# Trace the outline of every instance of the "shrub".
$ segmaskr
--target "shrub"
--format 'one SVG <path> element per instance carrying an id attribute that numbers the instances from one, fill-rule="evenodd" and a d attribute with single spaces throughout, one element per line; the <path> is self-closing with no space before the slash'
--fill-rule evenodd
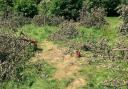
<path id="1" fill-rule="evenodd" d="M 117 12 L 116 8 L 120 5 L 121 1 L 122 0 L 103 0 L 105 1 L 104 5 L 105 4 L 104 8 L 106 8 L 107 15 L 110 16 L 119 16 L 119 14 Z"/>
<path id="2" fill-rule="evenodd" d="M 38 8 L 39 14 L 48 15 L 50 14 L 50 9 L 52 1 L 48 0 L 43 0 L 38 4 Z"/>
<path id="3" fill-rule="evenodd" d="M 110 41 L 107 39 L 103 38 L 96 41 L 90 41 L 85 43 L 85 47 L 88 48 L 90 48 L 89 52 L 90 51 L 92 51 L 93 55 L 93 56 L 96 60 L 97 56 L 99 58 L 97 59 L 102 58 L 104 60 L 108 59 L 113 61 L 118 60 L 127 60 L 128 58 L 127 53 L 128 55 L 128 51 L 127 47 L 128 49 L 128 44 L 127 37 L 123 37 L 119 38 L 117 42 L 114 43 L 116 44 L 111 45 Z M 120 39 L 120 43 L 119 41 Z"/>
<path id="4" fill-rule="evenodd" d="M 35 17 L 34 15 L 33 22 L 34 24 L 38 26 L 46 25 L 49 21 L 49 18 L 47 16 L 43 15 L 36 15 Z"/>
<path id="5" fill-rule="evenodd" d="M 99 40 L 97 41 L 99 42 L 94 42 L 93 45 L 92 50 L 94 54 L 94 56 L 100 56 L 104 59 L 111 59 L 111 51 L 112 49 L 110 45 L 109 44 L 109 40 L 104 38 Z"/>
<path id="6" fill-rule="evenodd" d="M 8 17 L 9 13 L 13 11 L 13 4 L 14 0 L 0 0 L 0 13 L 1 17 L 6 18 Z"/>
<path id="7" fill-rule="evenodd" d="M 26 24 L 30 24 L 31 23 L 31 19 L 26 17 L 14 15 L 10 15 L 12 16 L 8 16 L 7 19 L 0 19 L 0 28 L 11 29 L 15 31 L 16 31 L 16 29 Z"/>
<path id="8" fill-rule="evenodd" d="M 113 59 L 116 60 L 128 60 L 128 42 L 127 37 L 123 36 L 118 39 L 120 41 L 116 42 L 116 44 L 113 50 L 113 57 L 114 55 Z"/>
<path id="9" fill-rule="evenodd" d="M 37 3 L 35 4 L 41 4 L 39 3 L 43 0 L 33 0 Z"/>
<path id="10" fill-rule="evenodd" d="M 89 8 L 93 8 L 97 6 L 97 7 L 101 7 L 105 8 L 108 16 L 117 16 L 118 14 L 116 9 L 117 7 L 121 2 L 121 0 L 89 0 L 89 4 L 88 2 Z"/>
<path id="11" fill-rule="evenodd" d="M 68 47 L 68 48 L 67 52 L 72 53 L 70 54 L 74 53 L 74 50 L 78 50 L 82 52 L 83 51 L 89 51 L 91 49 L 89 47 L 85 47 L 85 45 L 83 41 L 81 40 L 82 41 L 78 40 L 79 41 L 74 40 L 70 40 L 66 42 L 66 44 Z"/>
<path id="12" fill-rule="evenodd" d="M 17 10 L 18 12 L 23 14 L 23 16 L 30 17 L 32 18 L 33 17 L 38 14 L 38 11 L 36 3 L 34 0 L 18 0 L 14 3 L 15 5 L 16 12 Z"/>
<path id="13" fill-rule="evenodd" d="M 51 25 L 56 26 L 64 22 L 64 18 L 63 17 L 51 16 L 49 21 L 48 24 Z"/>
<path id="14" fill-rule="evenodd" d="M 128 1 L 126 0 L 121 0 L 121 3 L 127 5 L 128 3 Z"/>
<path id="15" fill-rule="evenodd" d="M 125 23 L 121 25 L 120 28 L 120 32 L 125 35 L 126 34 L 128 33 L 128 23 Z"/>
<path id="16" fill-rule="evenodd" d="M 21 40 L 20 39 L 22 38 L 12 35 L 14 33 L 9 34 L 5 32 L 3 33 L 1 30 L 0 35 L 0 69 L 1 67 L 0 74 L 0 82 L 2 82 L 8 80 L 13 80 L 20 81 L 20 80 L 22 77 L 21 71 L 22 72 L 25 65 L 26 60 L 28 60 L 32 55 L 31 56 L 32 52 L 31 47 L 33 48 L 33 46 L 28 42 Z"/>
<path id="17" fill-rule="evenodd" d="M 83 0 L 54 0 L 52 1 L 51 12 L 57 16 L 64 16 L 65 19 L 72 19 L 77 20 L 77 19 L 79 16 L 79 11 L 82 7 Z"/>
<path id="18" fill-rule="evenodd" d="M 122 17 L 123 23 L 120 27 L 120 32 L 124 34 L 127 34 L 128 32 L 128 5 L 122 5 L 118 7 L 118 13 L 120 13 L 121 17 L 120 15 L 121 19 Z"/>
<path id="19" fill-rule="evenodd" d="M 50 35 L 49 39 L 52 40 L 56 41 L 60 40 L 64 40 L 71 39 L 75 37 L 79 34 L 79 32 L 75 25 L 76 24 L 71 23 L 73 22 L 66 22 L 68 21 L 64 22 L 64 23 L 60 25 L 59 29 L 54 33 L 51 35 Z"/>
<path id="20" fill-rule="evenodd" d="M 27 17 L 21 16 L 15 16 L 11 19 L 14 20 L 14 23 L 15 21 L 18 25 L 18 27 L 25 26 L 23 25 L 30 24 L 32 19 Z"/>
<path id="21" fill-rule="evenodd" d="M 38 15 L 34 16 L 34 17 L 32 21 L 35 25 L 40 26 L 47 25 L 51 25 L 56 26 L 64 22 L 64 19 L 61 17 L 53 16 L 41 15 Z"/>
<path id="22" fill-rule="evenodd" d="M 105 11 L 103 8 L 99 7 L 100 8 L 96 7 L 92 8 L 90 12 L 89 11 L 87 5 L 88 4 L 85 4 L 82 9 L 80 15 L 80 20 L 81 24 L 87 26 L 88 27 L 92 27 L 99 28 L 105 25 L 106 24 L 107 24 L 106 20 L 105 19 L 105 14 L 106 16 Z"/>
<path id="23" fill-rule="evenodd" d="M 106 14 L 104 8 L 100 8 L 99 6 L 99 8 L 95 7 L 93 9 L 92 7 L 91 14 L 92 19 L 91 17 L 92 21 L 92 24 L 91 25 L 95 27 L 99 28 L 106 24 L 107 23 L 105 19 Z"/>

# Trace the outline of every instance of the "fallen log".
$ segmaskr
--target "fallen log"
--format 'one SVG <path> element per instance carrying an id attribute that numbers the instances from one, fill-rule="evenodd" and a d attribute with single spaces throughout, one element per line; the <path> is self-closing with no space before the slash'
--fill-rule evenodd
<path id="1" fill-rule="evenodd" d="M 116 48 L 114 49 L 112 50 L 114 51 L 128 51 L 128 48 Z"/>

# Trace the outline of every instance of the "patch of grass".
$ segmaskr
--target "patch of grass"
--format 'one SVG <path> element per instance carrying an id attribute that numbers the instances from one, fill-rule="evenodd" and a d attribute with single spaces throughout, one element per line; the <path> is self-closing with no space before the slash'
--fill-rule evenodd
<path id="1" fill-rule="evenodd" d="M 23 75 L 23 79 L 20 81 L 9 81 L 1 84 L 4 84 L 1 87 L 1 89 L 65 89 L 65 87 L 67 87 L 71 80 L 72 79 L 63 79 L 59 81 L 60 80 L 56 80 L 52 78 L 52 76 L 54 73 L 56 69 L 51 65 L 47 64 L 49 63 L 43 62 L 39 62 L 41 63 L 32 64 L 28 64 L 25 68 L 25 69 L 21 74 Z"/>
<path id="2" fill-rule="evenodd" d="M 50 34 L 56 30 L 58 28 L 54 26 L 45 26 L 39 27 L 32 24 L 28 25 L 26 25 L 19 29 L 22 30 L 23 33 L 31 38 L 36 40 L 40 42 L 43 40 L 48 38 L 49 34 Z"/>
<path id="3" fill-rule="evenodd" d="M 115 17 L 117 18 L 113 17 L 109 18 L 111 17 L 109 17 L 107 18 L 109 25 L 104 27 L 105 28 L 98 29 L 92 28 L 80 27 L 80 31 L 82 32 L 83 38 L 85 40 L 96 40 L 100 38 L 106 38 L 112 41 L 113 40 L 117 38 L 119 34 L 118 33 L 119 22 L 119 18 Z"/>
<path id="4" fill-rule="evenodd" d="M 105 87 L 101 85 L 103 84 L 105 80 L 120 80 L 118 81 L 124 80 L 124 81 L 128 80 L 127 74 L 128 70 L 127 69 L 128 65 L 127 67 L 128 62 L 124 61 L 115 61 L 115 62 L 107 60 L 103 61 L 101 60 L 97 60 L 99 61 L 94 61 L 90 66 L 89 64 L 83 65 L 80 71 L 81 75 L 86 77 L 84 78 L 86 78 L 88 82 L 87 86 L 83 87 L 83 89 L 104 89 Z M 94 41 L 98 42 L 98 40 L 104 38 L 109 40 L 109 44 L 112 46 L 114 46 L 116 42 L 120 42 L 119 38 L 121 37 L 119 33 L 119 29 L 118 29 L 121 22 L 121 20 L 119 18 L 115 17 L 107 17 L 107 18 L 109 25 L 101 29 L 90 28 L 82 27 L 79 28 L 82 34 L 83 35 L 81 35 L 75 39 L 73 40 L 80 41 L 81 39 L 85 42 L 90 41 Z M 122 89 L 126 89 L 126 86 L 122 87 L 120 88 Z M 114 89 L 114 87 L 110 88 L 109 86 L 109 89 Z M 96 60 L 98 59 L 93 59 Z"/>
<path id="5" fill-rule="evenodd" d="M 104 83 L 104 81 L 108 80 L 109 81 L 113 80 L 112 81 L 116 80 L 120 81 L 124 80 L 122 81 L 127 81 L 128 77 L 127 72 L 128 72 L 126 64 L 127 65 L 128 63 L 124 63 L 124 61 L 117 62 L 117 61 L 114 62 L 110 61 L 106 61 L 102 62 L 104 61 L 100 62 L 101 61 L 94 63 L 90 65 L 86 65 L 82 66 L 82 70 L 81 68 L 80 72 L 83 77 L 84 75 L 86 79 L 87 77 L 88 82 L 87 86 L 86 86 L 82 89 L 103 89 L 106 87 L 102 85 L 106 85 Z M 126 88 L 122 88 L 122 86 L 119 88 L 123 89 L 127 89 Z M 113 88 L 107 87 L 110 89 L 114 89 L 114 86 Z M 122 71 L 122 70 L 126 70 L 127 71 Z M 116 86 L 118 86 L 117 84 Z"/>
<path id="6" fill-rule="evenodd" d="M 119 31 L 119 26 L 121 22 L 122 21 L 118 18 L 120 17 L 107 17 L 107 22 L 110 24 L 104 27 L 99 29 L 93 28 L 87 28 L 83 26 L 81 26 L 78 28 L 81 34 L 72 39 L 67 39 L 67 41 L 60 41 L 54 42 L 60 45 L 64 45 L 65 46 L 68 41 L 69 43 L 69 40 L 72 41 L 70 40 L 79 42 L 83 41 L 81 42 L 93 41 L 98 42 L 99 40 L 105 38 L 103 39 L 107 39 L 109 40 L 109 44 L 112 45 L 114 45 L 120 36 Z"/>
<path id="7" fill-rule="evenodd" d="M 103 87 L 102 85 L 105 80 L 112 80 L 116 79 L 123 80 L 128 80 L 128 76 L 127 71 L 128 73 L 127 67 L 128 69 L 128 63 L 123 61 L 116 61 L 114 62 L 106 60 L 107 61 L 96 60 L 98 61 L 95 61 L 91 64 L 82 65 L 81 68 L 80 72 L 79 70 L 81 76 L 84 76 L 88 83 L 87 86 L 83 87 L 83 89 L 104 89 L 104 85 Z M 14 81 L 8 81 L 8 83 L 5 83 L 2 89 L 65 89 L 68 85 L 72 79 L 64 79 L 60 81 L 53 79 L 52 76 L 54 73 L 56 69 L 52 66 L 44 62 L 45 63 L 41 63 L 41 68 L 30 66 L 25 68 L 25 71 L 22 73 L 26 76 L 23 81 L 18 83 Z M 79 27 L 79 30 L 82 34 L 71 40 L 78 41 L 84 41 L 82 42 L 91 41 L 97 41 L 102 38 L 109 39 L 109 44 L 113 45 L 116 41 L 120 41 L 118 39 L 120 36 L 118 32 L 118 28 L 121 21 L 119 18 L 115 17 L 107 17 L 107 18 L 109 25 L 101 29 L 90 28 L 82 27 L 84 26 Z M 47 26 L 39 27 L 32 24 L 31 25 L 27 25 L 20 28 L 26 35 L 33 39 L 38 40 L 36 41 L 41 42 L 46 39 L 47 39 L 50 34 L 56 31 L 58 27 L 52 26 Z M 60 42 L 55 42 L 59 45 L 61 45 L 61 46 L 66 44 L 66 42 L 58 41 Z M 124 87 L 120 89 L 127 89 Z M 113 88 L 108 88 L 111 89 L 115 89 Z M 91 54 L 90 52 L 89 54 Z"/>
<path id="8" fill-rule="evenodd" d="M 24 71 L 19 74 L 21 78 L 21 80 L 19 81 L 8 81 L 4 83 L 1 84 L 3 84 L 1 88 L 2 89 L 56 89 L 51 87 L 56 87 L 57 85 L 57 81 L 51 78 L 53 73 L 55 72 L 55 68 L 47 63 L 45 62 L 40 62 L 42 63 L 32 64 L 27 64 L 27 65 L 24 69 Z"/>

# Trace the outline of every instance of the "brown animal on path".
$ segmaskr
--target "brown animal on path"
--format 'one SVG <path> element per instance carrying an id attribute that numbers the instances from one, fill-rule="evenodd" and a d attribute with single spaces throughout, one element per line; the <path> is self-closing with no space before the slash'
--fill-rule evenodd
<path id="1" fill-rule="evenodd" d="M 76 57 L 80 58 L 81 56 L 81 54 L 79 50 L 77 50 L 76 53 Z"/>

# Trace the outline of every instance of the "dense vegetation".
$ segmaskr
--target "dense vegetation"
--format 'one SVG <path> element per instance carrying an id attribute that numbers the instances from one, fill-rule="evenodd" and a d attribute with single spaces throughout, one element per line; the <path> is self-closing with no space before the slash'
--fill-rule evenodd
<path id="1" fill-rule="evenodd" d="M 59 0 L 54 0 L 50 1 L 44 0 L 21 0 L 17 1 L 13 0 L 0 0 L 0 8 L 1 6 L 0 11 L 2 12 L 1 15 L 2 15 L 6 18 L 9 14 L 10 13 L 18 13 L 23 15 L 27 17 L 31 17 L 31 18 L 38 14 L 42 13 L 45 14 L 50 15 L 63 16 L 67 19 L 72 19 L 77 20 L 77 19 L 79 16 L 79 11 L 82 7 L 84 2 L 87 2 L 88 6 L 90 9 L 94 7 L 101 7 L 105 8 L 106 11 L 108 16 L 114 16 L 118 15 L 117 12 L 117 11 L 116 7 L 120 4 L 123 3 L 121 4 L 126 4 L 128 3 L 127 0 L 65 0 L 67 1 Z"/>
<path id="2" fill-rule="evenodd" d="M 55 66 L 42 59 L 42 61 L 33 62 L 32 58 L 33 59 L 38 60 L 37 54 L 41 52 L 43 53 L 45 47 L 42 47 L 46 40 L 53 43 L 57 46 L 55 51 L 57 51 L 58 46 L 63 48 L 65 47 L 69 50 L 64 54 L 71 54 L 69 55 L 75 54 L 74 51 L 80 52 L 82 54 L 78 57 L 74 56 L 80 64 L 80 69 L 78 72 L 78 76 L 76 73 L 75 77 L 81 76 L 88 82 L 80 89 L 113 89 L 117 88 L 122 89 L 128 89 L 128 4 L 127 0 L 0 0 L 0 88 L 3 89 L 64 89 L 68 87 L 72 82 L 76 78 L 72 77 L 68 77 L 61 80 L 54 79 L 53 76 L 57 70 Z M 106 17 L 109 16 L 117 16 L 120 15 L 120 17 Z M 70 65 L 74 65 L 71 62 Z M 52 49 L 46 50 L 51 51 Z"/>

